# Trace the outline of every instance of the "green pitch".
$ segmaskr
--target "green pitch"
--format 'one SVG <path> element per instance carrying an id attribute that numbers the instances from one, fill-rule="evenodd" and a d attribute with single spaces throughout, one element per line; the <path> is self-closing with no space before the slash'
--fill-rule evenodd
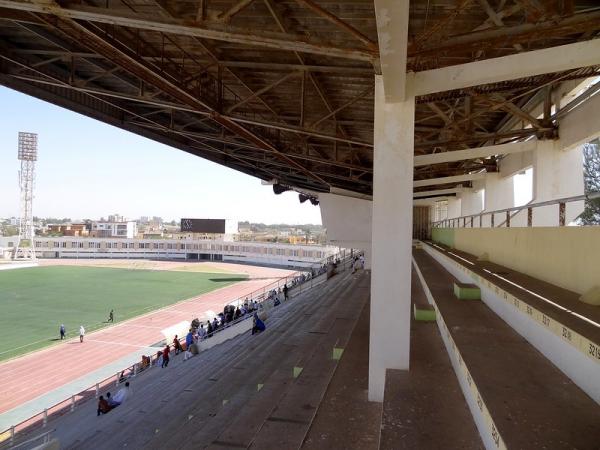
<path id="1" fill-rule="evenodd" d="M 50 345 L 59 338 L 59 327 L 62 322 L 66 326 L 67 338 L 78 336 L 79 325 L 83 325 L 87 333 L 109 325 L 106 321 L 110 310 L 114 309 L 116 323 L 170 304 L 220 288 L 245 279 L 246 275 L 226 273 L 198 273 L 167 271 L 61 266 L 50 266 L 0 271 L 0 361 Z"/>

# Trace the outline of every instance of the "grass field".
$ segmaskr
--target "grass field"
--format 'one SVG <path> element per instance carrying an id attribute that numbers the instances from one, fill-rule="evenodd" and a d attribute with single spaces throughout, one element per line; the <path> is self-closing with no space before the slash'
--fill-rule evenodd
<path id="1" fill-rule="evenodd" d="M 115 309 L 115 321 L 119 322 L 164 306 L 223 287 L 244 279 L 245 275 L 226 273 L 211 273 L 158 270 L 139 270 L 93 267 L 50 266 L 0 271 L 0 356 L 0 361 L 47 346 L 56 341 L 60 324 L 64 322 L 69 338 L 78 335 L 79 326 L 83 323 L 87 333 L 105 326 L 109 310 Z"/>

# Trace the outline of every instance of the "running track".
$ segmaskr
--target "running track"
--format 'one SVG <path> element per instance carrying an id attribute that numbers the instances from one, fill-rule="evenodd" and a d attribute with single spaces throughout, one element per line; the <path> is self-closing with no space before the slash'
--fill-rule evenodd
<path id="1" fill-rule="evenodd" d="M 249 273 L 250 279 L 161 309 L 90 334 L 86 334 L 85 341 L 82 345 L 78 337 L 39 351 L 0 364 L 0 414 L 5 412 L 117 360 L 141 348 L 149 346 L 164 339 L 160 331 L 183 320 L 190 320 L 195 317 L 203 318 L 207 309 L 218 313 L 229 302 L 259 289 L 292 272 L 280 269 L 272 269 L 260 267 L 233 265 L 232 269 Z"/>

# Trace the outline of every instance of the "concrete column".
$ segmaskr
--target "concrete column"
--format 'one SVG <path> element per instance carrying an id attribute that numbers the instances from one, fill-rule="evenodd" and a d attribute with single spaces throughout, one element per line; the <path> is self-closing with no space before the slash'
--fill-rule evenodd
<path id="1" fill-rule="evenodd" d="M 449 219 L 456 218 L 461 216 L 461 202 L 462 204 L 461 198 L 457 197 L 451 197 L 449 198 L 448 199 L 448 216 L 447 216 Z"/>
<path id="2" fill-rule="evenodd" d="M 548 141 L 539 141 L 538 147 L 534 154 L 534 202 L 541 202 L 584 194 L 583 171 L 583 154 L 580 146 L 565 150 L 560 149 L 560 142 Z M 558 205 L 533 208 L 533 226 L 557 226 L 559 222 Z M 583 211 L 584 201 L 570 203 L 566 205 L 566 224 L 572 221 Z"/>
<path id="3" fill-rule="evenodd" d="M 414 118 L 415 106 L 414 97 L 395 103 L 386 103 L 382 76 L 376 76 L 375 109 L 373 215 L 371 297 L 369 372 L 369 401 L 383 401 L 386 368 L 409 369 L 411 268 L 412 234 Z"/>

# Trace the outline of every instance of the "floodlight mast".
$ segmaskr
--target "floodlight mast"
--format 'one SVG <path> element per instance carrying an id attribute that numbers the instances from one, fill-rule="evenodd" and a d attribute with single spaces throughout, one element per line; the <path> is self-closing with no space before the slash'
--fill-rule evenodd
<path id="1" fill-rule="evenodd" d="M 19 234 L 17 244 L 14 249 L 13 259 L 25 259 L 36 260 L 34 237 L 35 236 L 33 220 L 32 205 L 34 196 L 33 193 L 35 178 L 35 163 L 37 160 L 37 148 L 38 138 L 37 133 L 19 132 L 18 139 L 18 158 L 21 162 L 21 167 L 19 173 L 20 203 Z M 24 246 L 22 241 L 28 241 L 30 246 Z"/>

